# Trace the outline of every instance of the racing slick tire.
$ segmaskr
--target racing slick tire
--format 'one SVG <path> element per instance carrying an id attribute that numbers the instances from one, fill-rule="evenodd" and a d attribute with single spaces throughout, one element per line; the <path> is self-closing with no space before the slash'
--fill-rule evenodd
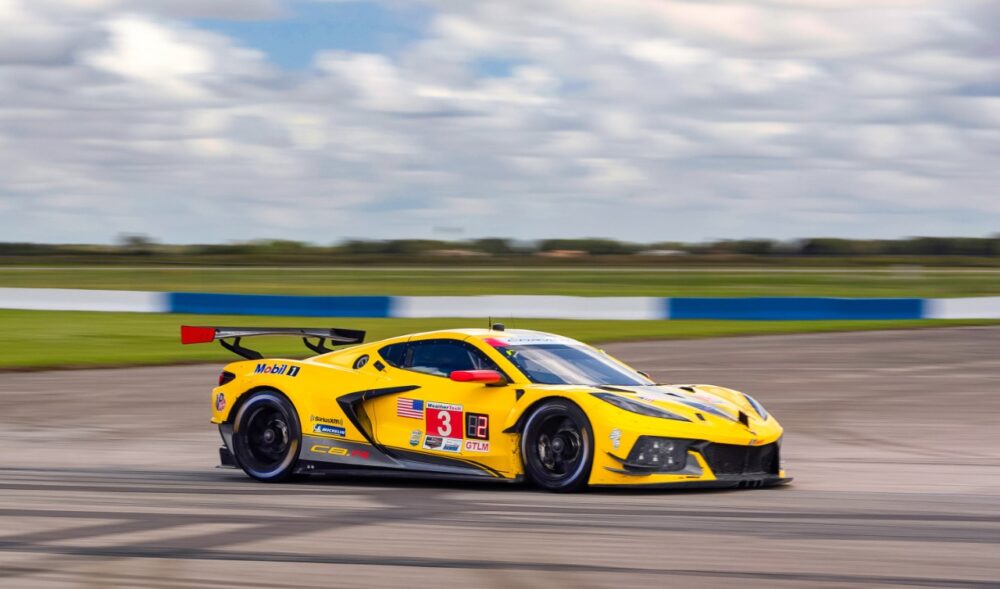
<path id="1" fill-rule="evenodd" d="M 571 492 L 585 487 L 589 478 L 593 460 L 594 444 L 592 428 L 585 413 L 574 403 L 560 398 L 546 402 L 533 411 L 525 424 L 521 439 L 521 452 L 526 474 L 533 483 L 547 490 L 559 492 Z"/>
<path id="2" fill-rule="evenodd" d="M 283 394 L 273 390 L 264 390 L 252 394 L 241 406 L 234 420 L 233 441 L 233 453 L 238 464 L 248 476 L 263 482 L 279 482 L 288 479 L 294 472 L 301 445 L 301 430 L 295 409 Z"/>

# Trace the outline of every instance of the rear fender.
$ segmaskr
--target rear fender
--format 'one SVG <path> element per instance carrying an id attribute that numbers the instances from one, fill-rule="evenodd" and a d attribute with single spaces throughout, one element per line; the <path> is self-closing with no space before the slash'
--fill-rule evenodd
<path id="1" fill-rule="evenodd" d="M 257 386 L 240 393 L 239 393 L 235 401 L 233 402 L 224 422 L 232 426 L 235 418 L 239 411 L 248 399 L 255 393 L 264 391 L 276 393 L 285 398 L 294 408 L 295 406 L 284 392 L 272 386 Z"/>

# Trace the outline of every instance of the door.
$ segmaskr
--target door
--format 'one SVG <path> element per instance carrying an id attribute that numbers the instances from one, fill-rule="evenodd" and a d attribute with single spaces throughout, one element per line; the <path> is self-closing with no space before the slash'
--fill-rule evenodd
<path id="1" fill-rule="evenodd" d="M 456 382 L 450 379 L 451 372 L 466 370 L 499 370 L 495 363 L 473 345 L 461 340 L 437 338 L 395 344 L 382 355 L 387 364 L 377 385 L 378 389 L 413 386 L 411 390 L 378 397 L 370 401 L 375 420 L 376 438 L 379 444 L 403 454 L 418 454 L 462 461 L 470 461 L 502 473 L 509 473 L 516 449 L 508 434 L 502 434 L 500 429 L 514 402 L 514 390 L 508 385 L 498 386 L 472 382 Z"/>

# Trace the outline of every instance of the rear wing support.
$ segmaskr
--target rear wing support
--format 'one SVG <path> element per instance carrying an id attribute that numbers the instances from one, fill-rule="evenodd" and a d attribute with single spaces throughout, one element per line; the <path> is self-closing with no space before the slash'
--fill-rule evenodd
<path id="1" fill-rule="evenodd" d="M 262 359 L 263 357 L 261 353 L 255 350 L 241 346 L 241 337 L 236 337 L 232 342 L 222 339 L 219 340 L 220 344 L 225 348 L 237 354 L 238 355 L 251 360 Z"/>
<path id="2" fill-rule="evenodd" d="M 333 351 L 326 346 L 327 340 L 333 345 L 342 345 L 363 343 L 365 335 L 365 331 L 337 328 L 234 327 L 181 326 L 181 344 L 207 343 L 218 339 L 223 347 L 247 359 L 255 360 L 264 358 L 260 353 L 241 345 L 242 338 L 270 335 L 300 336 L 307 347 L 318 354 L 327 353 Z M 310 338 L 315 338 L 316 342 L 310 341 Z"/>

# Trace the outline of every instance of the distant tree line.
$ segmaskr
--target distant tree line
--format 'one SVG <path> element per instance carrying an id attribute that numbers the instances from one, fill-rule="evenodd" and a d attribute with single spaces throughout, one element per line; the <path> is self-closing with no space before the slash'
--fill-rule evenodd
<path id="1" fill-rule="evenodd" d="M 504 238 L 490 238 L 456 241 L 413 239 L 383 240 L 350 240 L 326 246 L 291 240 L 260 240 L 237 243 L 180 245 L 161 244 L 143 235 L 125 235 L 114 245 L 49 244 L 0 242 L 0 262 L 51 259 L 55 261 L 125 261 L 146 258 L 182 263 L 215 260 L 249 263 L 288 261 L 300 263 L 338 263 L 359 260 L 375 262 L 389 262 L 405 260 L 430 260 L 450 256 L 465 256 L 481 258 L 591 258 L 597 256 L 613 256 L 638 260 L 710 261 L 714 259 L 741 260 L 847 258 L 1000 258 L 1000 234 L 982 238 L 950 237 L 918 237 L 889 240 L 818 238 L 784 241 L 762 239 L 726 240 L 703 243 L 664 242 L 638 243 L 596 238 L 562 239 L 523 241 Z"/>

